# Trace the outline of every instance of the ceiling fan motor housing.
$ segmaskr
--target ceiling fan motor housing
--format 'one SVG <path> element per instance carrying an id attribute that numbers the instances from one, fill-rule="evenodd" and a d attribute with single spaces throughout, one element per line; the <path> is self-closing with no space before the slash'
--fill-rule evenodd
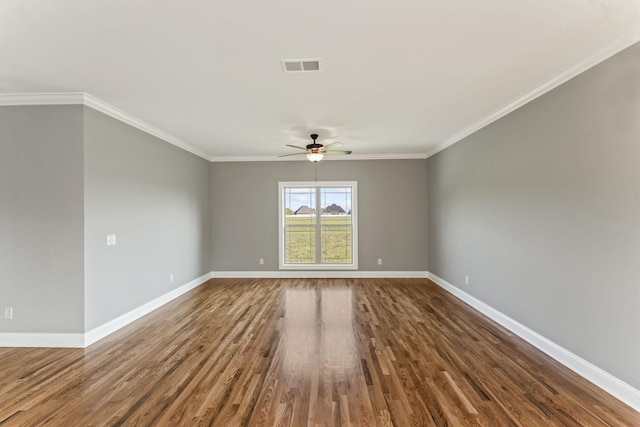
<path id="1" fill-rule="evenodd" d="M 306 147 L 307 150 L 311 150 L 311 152 L 318 152 L 323 146 L 323 144 L 320 144 L 316 142 L 317 138 L 318 138 L 318 134 L 311 134 L 310 137 L 312 138 L 313 142 L 312 144 L 308 144 Z"/>

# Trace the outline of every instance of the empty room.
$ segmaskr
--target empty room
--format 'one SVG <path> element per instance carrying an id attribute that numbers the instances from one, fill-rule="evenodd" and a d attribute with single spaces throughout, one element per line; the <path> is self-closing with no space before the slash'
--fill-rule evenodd
<path id="1" fill-rule="evenodd" d="M 341 0 L 248 2 L 161 1 L 0 0 L 0 426 L 640 426 L 640 0 L 527 0 L 522 2 Z"/>

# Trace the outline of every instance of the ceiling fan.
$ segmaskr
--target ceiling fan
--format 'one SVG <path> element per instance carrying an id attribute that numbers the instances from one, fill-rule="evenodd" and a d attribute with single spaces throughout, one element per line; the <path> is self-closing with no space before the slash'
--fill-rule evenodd
<path id="1" fill-rule="evenodd" d="M 344 144 L 339 142 L 335 142 L 325 145 L 316 142 L 319 134 L 311 134 L 310 136 L 313 142 L 304 147 L 286 144 L 289 147 L 304 150 L 304 152 L 282 155 L 278 157 L 284 157 L 305 154 L 309 160 L 315 163 L 323 159 L 325 154 L 340 154 L 347 155 L 352 153 L 352 151 L 346 150 L 337 150 L 330 147 Z"/>

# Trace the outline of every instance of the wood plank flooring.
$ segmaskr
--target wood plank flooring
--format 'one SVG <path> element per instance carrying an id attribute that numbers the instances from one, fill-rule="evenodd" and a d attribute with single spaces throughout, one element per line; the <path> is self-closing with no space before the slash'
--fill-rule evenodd
<path id="1" fill-rule="evenodd" d="M 429 281 L 420 279 L 215 279 L 86 349 L 22 349 L 0 348 L 0 426 L 375 426 L 640 426 L 639 414 L 487 319 Z"/>

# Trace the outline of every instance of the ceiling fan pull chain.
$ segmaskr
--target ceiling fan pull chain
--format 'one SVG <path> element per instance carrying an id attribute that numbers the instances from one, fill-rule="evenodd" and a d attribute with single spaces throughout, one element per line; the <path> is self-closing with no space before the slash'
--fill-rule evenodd
<path id="1" fill-rule="evenodd" d="M 315 168 L 315 181 L 317 184 L 317 168 L 318 162 L 314 162 Z"/>

